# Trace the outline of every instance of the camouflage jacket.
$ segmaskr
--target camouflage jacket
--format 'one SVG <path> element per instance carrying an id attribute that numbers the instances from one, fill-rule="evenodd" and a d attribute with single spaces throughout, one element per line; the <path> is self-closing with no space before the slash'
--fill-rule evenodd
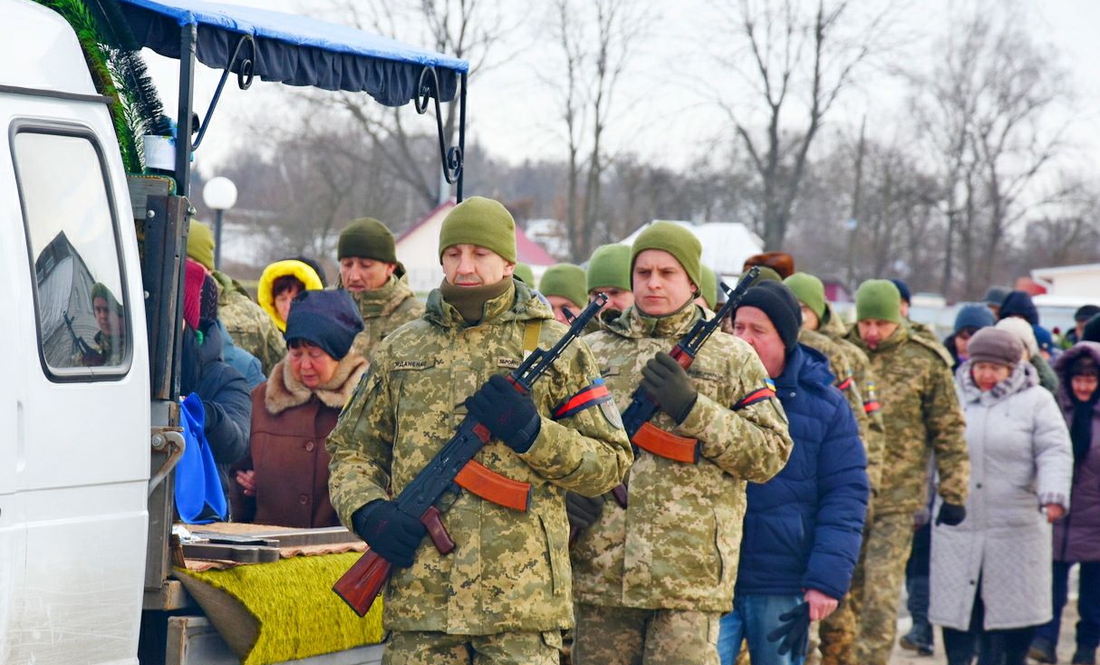
<path id="1" fill-rule="evenodd" d="M 348 292 L 357 303 L 365 327 L 354 339 L 353 350 L 368 358 L 371 350 L 384 338 L 406 323 L 421 317 L 425 311 L 425 306 L 415 295 L 404 278 L 393 275 L 384 286 L 375 290 L 359 292 Z"/>
<path id="2" fill-rule="evenodd" d="M 571 568 L 568 556 L 568 527 L 564 504 L 565 489 L 596 497 L 622 481 L 633 456 L 612 401 L 551 416 L 561 406 L 599 382 L 598 365 L 585 344 L 575 341 L 534 386 L 533 398 L 542 416 L 541 431 L 529 451 L 519 455 L 494 438 L 475 458 L 492 471 L 533 486 L 528 512 L 520 512 L 492 503 L 468 492 L 445 496 L 443 522 L 458 548 L 443 557 L 426 537 L 411 568 L 394 570 L 385 595 L 384 624 L 388 630 L 441 632 L 474 635 L 510 631 L 546 631 L 563 629 L 573 625 Z M 342 522 L 350 528 L 353 511 L 374 500 L 398 494 L 452 436 L 466 413 L 463 401 L 494 374 L 505 374 L 519 365 L 527 326 L 540 326 L 539 348 L 550 348 L 566 330 L 553 319 L 551 310 L 531 295 L 530 288 L 517 281 L 515 288 L 487 302 L 482 323 L 467 327 L 456 309 L 444 301 L 437 289 L 429 295 L 426 315 L 394 332 L 375 348 L 371 366 L 327 442 L 331 457 L 330 496 Z"/>
<path id="3" fill-rule="evenodd" d="M 852 376 L 863 400 L 863 409 L 868 417 L 868 428 L 871 434 L 870 439 L 864 439 L 868 460 L 868 475 L 872 490 L 872 504 L 881 484 L 883 459 L 886 445 L 886 428 L 883 416 L 881 395 L 878 390 L 876 376 L 867 353 L 861 348 L 847 339 L 848 329 L 829 303 L 825 303 L 826 313 L 821 322 L 818 331 L 835 343 L 840 350 L 845 353 L 852 370 Z"/>
<path id="4" fill-rule="evenodd" d="M 910 335 L 907 325 L 903 324 L 874 350 L 870 350 L 860 338 L 856 326 L 850 331 L 848 339 L 866 352 L 879 379 L 887 437 L 880 490 L 874 502 L 876 514 L 914 513 L 926 505 L 929 455 L 933 450 L 939 474 L 939 494 L 948 502 L 963 506 L 967 497 L 970 465 L 966 442 L 964 416 L 957 397 L 951 367 L 953 360 L 942 346 L 919 335 Z"/>
<path id="5" fill-rule="evenodd" d="M 264 375 L 268 377 L 275 365 L 285 357 L 287 350 L 285 339 L 269 315 L 256 303 L 239 283 L 221 271 L 214 271 L 213 275 L 219 286 L 218 309 L 218 317 L 224 325 L 235 345 L 250 353 L 260 361 Z"/>
<path id="6" fill-rule="evenodd" d="M 865 384 L 869 361 L 861 351 L 843 340 L 832 340 L 821 332 L 801 328 L 798 338 L 799 342 L 819 351 L 828 358 L 831 370 L 836 380 L 835 385 L 844 395 L 855 417 L 868 461 L 867 472 L 873 497 L 878 490 L 882 470 L 881 466 L 885 437 L 879 406 L 874 395 L 863 396 L 864 386 L 874 390 L 873 383 Z M 856 366 L 860 367 L 860 380 L 857 381 Z"/>
<path id="7" fill-rule="evenodd" d="M 614 607 L 684 609 L 708 612 L 727 612 L 731 606 L 746 502 L 746 481 L 765 482 L 783 469 L 792 448 L 786 418 L 757 354 L 739 338 L 715 333 L 702 348 L 688 371 L 700 395 L 683 422 L 678 425 L 661 411 L 651 421 L 659 428 L 700 441 L 702 456 L 698 464 L 684 464 L 640 451 L 628 474 L 629 504 L 625 510 L 608 498 L 600 519 L 580 534 L 571 552 L 574 566 L 574 592 L 579 602 Z M 621 409 L 627 407 L 644 365 L 659 351 L 670 351 L 704 311 L 694 305 L 677 314 L 657 319 L 641 316 L 633 306 L 604 330 L 585 337 L 600 363 L 608 387 Z M 744 400 L 743 408 L 732 408 Z"/>

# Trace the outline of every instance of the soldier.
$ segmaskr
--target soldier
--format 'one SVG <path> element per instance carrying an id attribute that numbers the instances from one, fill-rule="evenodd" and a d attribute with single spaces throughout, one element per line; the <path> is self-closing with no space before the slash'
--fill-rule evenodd
<path id="1" fill-rule="evenodd" d="M 964 423 L 950 368 L 952 361 L 942 346 L 910 332 L 900 313 L 900 293 L 888 280 L 870 280 L 862 284 L 856 294 L 857 323 L 847 338 L 867 353 L 880 384 L 887 435 L 882 477 L 866 537 L 866 556 L 862 571 L 863 595 L 856 642 L 856 662 L 869 665 L 885 665 L 893 648 L 898 603 L 913 535 L 913 515 L 926 504 L 927 470 L 930 450 L 934 452 L 940 480 L 939 493 L 944 500 L 936 522 L 957 525 L 964 517 L 969 478 L 969 460 L 964 433 Z"/>
<path id="2" fill-rule="evenodd" d="M 572 553 L 577 624 L 572 655 L 575 665 L 631 663 L 648 662 L 672 664 L 717 663 L 716 643 L 720 616 L 731 608 L 747 481 L 765 482 L 783 468 L 792 447 L 786 420 L 760 359 L 745 342 L 728 335 L 712 335 L 686 372 L 668 353 L 704 314 L 693 301 L 699 293 L 701 244 L 690 231 L 670 222 L 655 222 L 639 235 L 632 246 L 632 269 L 635 304 L 596 333 L 585 337 L 600 363 L 608 389 L 621 407 L 639 384 L 661 404 L 652 424 L 667 433 L 689 438 L 699 454 L 697 463 L 683 463 L 645 452 L 639 454 L 628 475 L 629 498 L 624 509 L 615 501 L 587 500 L 572 494 L 567 498 L 572 526 L 580 531 Z"/>
<path id="3" fill-rule="evenodd" d="M 76 348 L 72 361 L 73 366 L 116 366 L 122 364 L 126 353 L 126 330 L 123 307 L 117 300 L 106 285 L 97 282 L 92 285 L 91 294 L 92 309 L 99 330 L 94 335 L 91 344 L 87 343 L 72 330 L 71 321 L 66 312 L 64 315 Z"/>
<path id="4" fill-rule="evenodd" d="M 701 281 L 700 288 L 700 296 L 695 300 L 696 304 L 712 312 L 716 310 L 718 299 L 718 279 L 716 274 L 712 269 L 705 265 L 700 265 L 700 272 Z"/>
<path id="5" fill-rule="evenodd" d="M 587 291 L 590 299 L 594 299 L 597 293 L 601 292 L 609 297 L 604 310 L 625 311 L 635 302 L 631 286 L 630 267 L 631 246 L 621 244 L 611 244 L 598 247 L 589 259 L 586 276 Z"/>
<path id="6" fill-rule="evenodd" d="M 368 358 L 371 350 L 380 341 L 404 324 L 419 318 L 425 311 L 424 304 L 417 298 L 407 282 L 404 265 L 397 261 L 394 236 L 382 222 L 372 218 L 363 218 L 351 222 L 340 234 L 338 242 L 338 259 L 340 267 L 340 288 L 348 291 L 357 304 L 364 323 L 364 330 L 356 336 L 353 346 L 354 351 Z"/>
<path id="7" fill-rule="evenodd" d="M 567 325 L 569 322 L 563 309 L 569 309 L 575 317 L 588 301 L 585 290 L 585 281 L 586 277 L 584 269 L 572 264 L 563 263 L 552 266 L 546 270 L 539 283 L 538 289 L 550 303 L 557 321 Z"/>
<path id="8" fill-rule="evenodd" d="M 452 209 L 442 225 L 439 248 L 445 280 L 428 298 L 426 315 L 394 332 L 375 346 L 371 366 L 328 440 L 331 498 L 342 522 L 395 567 L 385 595 L 384 627 L 391 632 L 382 662 L 392 665 L 488 664 L 557 665 L 563 630 L 573 624 L 565 489 L 596 496 L 621 482 L 632 457 L 618 412 L 602 384 L 595 358 L 582 342 L 571 344 L 529 396 L 515 391 L 503 377 L 534 347 L 550 348 L 566 331 L 526 284 L 512 278 L 516 255 L 514 219 L 499 202 L 474 196 Z M 491 470 L 531 486 L 530 506 L 526 513 L 503 507 L 467 492 L 458 494 L 442 516 L 457 549 L 440 556 L 418 520 L 398 512 L 392 501 L 441 448 L 467 413 L 489 428 L 493 437 L 475 458 Z"/>
<path id="9" fill-rule="evenodd" d="M 214 262 L 215 239 L 207 225 L 197 221 L 191 221 L 186 255 L 201 264 L 209 275 L 213 276 L 218 285 L 218 317 L 235 344 L 253 355 L 260 361 L 264 375 L 268 375 L 272 368 L 286 355 L 286 345 L 281 333 L 269 315 L 251 297 L 241 284 L 224 273 L 215 269 Z"/>
<path id="10" fill-rule="evenodd" d="M 843 338 L 845 330 L 825 299 L 824 286 L 816 276 L 799 272 L 783 280 L 800 302 L 802 315 L 802 328 L 799 334 L 799 342 L 824 353 L 829 359 L 831 369 L 837 381 L 836 385 L 845 395 L 856 419 L 868 461 L 867 471 L 872 493 L 868 508 L 868 524 L 872 515 L 874 496 L 878 491 L 882 473 L 882 461 L 885 442 L 885 427 L 875 391 L 873 375 L 867 355 L 859 348 Z M 819 626 L 821 661 L 823 665 L 855 665 L 855 640 L 862 593 L 862 573 L 866 552 L 866 537 L 864 539 L 851 588 L 835 612 L 824 619 Z M 822 322 L 837 323 L 831 327 L 833 337 L 822 332 Z"/>
<path id="11" fill-rule="evenodd" d="M 914 321 L 909 316 L 911 304 L 911 292 L 906 282 L 900 279 L 895 278 L 889 280 L 898 289 L 901 300 L 901 316 L 909 328 L 911 333 L 923 336 L 925 338 L 938 344 L 941 343 L 933 327 L 926 324 Z"/>

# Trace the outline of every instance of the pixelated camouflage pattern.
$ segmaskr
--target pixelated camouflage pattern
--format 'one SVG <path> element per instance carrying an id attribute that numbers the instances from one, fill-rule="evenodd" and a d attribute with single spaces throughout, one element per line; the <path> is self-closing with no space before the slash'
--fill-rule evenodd
<path id="1" fill-rule="evenodd" d="M 799 342 L 819 351 L 829 359 L 830 368 L 855 417 L 868 461 L 867 470 L 872 496 L 877 493 L 882 473 L 882 459 L 885 442 L 885 433 L 880 408 L 867 406 L 877 401 L 873 380 L 870 376 L 869 361 L 863 352 L 844 340 L 834 340 L 817 331 L 802 329 L 799 334 Z M 869 389 L 870 394 L 864 395 L 864 389 Z"/>
<path id="2" fill-rule="evenodd" d="M 358 306 L 364 325 L 364 330 L 357 334 L 353 342 L 353 349 L 368 359 L 371 350 L 382 340 L 404 324 L 419 318 L 425 313 L 425 307 L 409 286 L 405 277 L 391 276 L 387 284 L 376 290 L 349 293 Z"/>
<path id="3" fill-rule="evenodd" d="M 942 346 L 910 333 L 904 323 L 874 350 L 869 349 L 860 337 L 856 325 L 849 333 L 848 340 L 866 352 L 878 379 L 887 433 L 880 490 L 874 501 L 874 515 L 902 513 L 910 517 L 926 503 L 929 452 L 934 450 L 939 476 L 939 494 L 947 501 L 963 506 L 967 497 L 970 465 L 964 433 L 965 425 L 951 370 L 952 359 Z"/>
<path id="4" fill-rule="evenodd" d="M 268 377 L 275 365 L 285 357 L 287 350 L 285 339 L 269 315 L 255 302 L 241 284 L 220 271 L 214 271 L 213 275 L 219 287 L 218 308 L 218 316 L 235 344 L 253 355 L 260 361 L 264 375 Z"/>
<path id="5" fill-rule="evenodd" d="M 576 607 L 577 627 L 574 631 L 573 665 L 641 665 L 645 663 L 658 663 L 662 665 L 718 665 L 719 661 L 717 648 L 720 614 L 685 610 L 649 610 L 616 607 L 612 608 L 578 603 Z"/>
<path id="6" fill-rule="evenodd" d="M 574 564 L 574 588 L 578 601 L 602 606 L 653 609 L 675 609 L 722 613 L 730 610 L 738 560 L 747 481 L 765 482 L 781 470 L 792 448 L 784 412 L 774 396 L 734 412 L 731 407 L 743 398 L 767 385 L 767 373 L 755 352 L 739 338 L 715 333 L 702 348 L 688 372 L 700 396 L 680 426 L 662 411 L 651 420 L 658 428 L 700 441 L 702 457 L 698 464 L 684 464 L 643 452 L 639 453 L 629 473 L 629 505 L 625 511 L 609 500 L 599 521 L 581 533 L 571 552 Z M 702 315 L 702 309 L 692 305 L 681 312 L 659 319 L 644 317 L 633 307 L 609 324 L 609 329 L 584 337 L 600 363 L 607 386 L 621 409 L 627 406 L 644 366 L 659 351 L 668 352 Z"/>
<path id="7" fill-rule="evenodd" d="M 545 417 L 558 405 L 599 380 L 599 365 L 580 340 L 571 345 L 534 387 L 533 398 L 543 417 L 539 434 L 529 451 L 521 455 L 494 438 L 475 457 L 492 471 L 533 486 L 528 512 L 518 512 L 465 492 L 443 496 L 443 522 L 458 547 L 446 557 L 439 554 L 428 538 L 419 547 L 413 567 L 393 572 L 385 597 L 384 625 L 390 630 L 479 635 L 508 631 L 546 631 L 572 626 L 572 585 L 567 546 L 568 527 L 564 506 L 565 489 L 596 497 L 621 482 L 633 457 L 624 431 L 613 426 L 601 408 L 588 408 L 558 423 Z M 435 290 L 429 295 L 426 315 L 394 332 L 375 347 L 371 366 L 329 438 L 331 499 L 344 525 L 351 526 L 351 514 L 366 503 L 399 493 L 446 443 L 467 413 L 463 401 L 494 374 L 506 374 L 519 365 L 528 322 L 540 326 L 539 348 L 549 348 L 565 333 L 565 327 L 552 320 L 552 311 L 517 280 L 515 287 L 488 301 L 481 324 L 467 327 L 458 311 Z"/>
<path id="8" fill-rule="evenodd" d="M 475 654 L 473 662 L 495 665 L 559 665 L 562 640 L 560 631 L 530 632 L 507 632 L 481 636 L 449 635 L 442 632 L 392 632 L 386 643 L 382 661 L 383 665 L 470 665 L 471 653 Z"/>
<path id="9" fill-rule="evenodd" d="M 861 592 L 855 648 L 854 662 L 860 665 L 886 665 L 890 658 L 896 634 L 897 612 L 905 577 L 905 570 L 913 538 L 912 515 L 902 513 L 877 514 L 865 533 L 867 541 L 865 562 L 861 569 L 862 579 L 858 580 Z"/>
<path id="10" fill-rule="evenodd" d="M 909 328 L 912 335 L 917 336 L 934 343 L 942 346 L 942 343 L 936 334 L 934 329 L 929 325 L 906 318 L 905 321 Z"/>
<path id="11" fill-rule="evenodd" d="M 863 607 L 863 587 L 864 579 L 863 568 L 866 563 L 868 529 L 873 520 L 873 514 L 869 511 L 863 534 L 859 557 L 848 593 L 842 599 L 835 611 L 819 623 L 819 647 L 821 665 L 857 665 L 855 646 L 859 623 L 859 617 Z"/>

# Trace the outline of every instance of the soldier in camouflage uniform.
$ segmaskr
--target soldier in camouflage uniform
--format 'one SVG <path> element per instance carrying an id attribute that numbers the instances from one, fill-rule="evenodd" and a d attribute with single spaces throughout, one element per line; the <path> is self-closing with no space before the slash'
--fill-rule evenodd
<path id="1" fill-rule="evenodd" d="M 373 218 L 362 218 L 352 222 L 341 232 L 338 242 L 338 258 L 340 266 L 340 280 L 339 287 L 349 292 L 357 304 L 364 323 L 364 330 L 358 334 L 353 345 L 353 350 L 368 358 L 371 350 L 383 339 L 405 323 L 420 318 L 425 312 L 424 304 L 415 296 L 405 277 L 405 268 L 396 258 L 394 236 L 384 224 Z"/>
<path id="2" fill-rule="evenodd" d="M 700 452 L 697 463 L 683 463 L 641 450 L 628 475 L 629 498 L 625 509 L 609 497 L 588 501 L 569 495 L 570 524 L 580 532 L 572 551 L 577 626 L 572 656 L 575 665 L 651 663 L 678 664 L 716 664 L 719 618 L 732 607 L 747 481 L 765 482 L 782 469 L 792 449 L 786 420 L 760 359 L 745 342 L 728 335 L 712 335 L 686 373 L 667 353 L 704 314 L 692 301 L 698 294 L 700 243 L 688 230 L 671 223 L 657 221 L 640 234 L 631 248 L 635 304 L 600 331 L 585 337 L 599 361 L 607 386 L 621 408 L 640 384 L 661 403 L 652 423 L 661 431 L 687 438 Z"/>
<path id="3" fill-rule="evenodd" d="M 203 265 L 207 273 L 213 276 L 218 286 L 218 318 L 223 324 L 235 344 L 260 360 L 265 377 L 287 353 L 285 340 L 269 315 L 251 297 L 247 291 L 240 283 L 221 271 L 214 269 L 214 237 L 209 228 L 200 222 L 191 221 L 188 239 L 187 256 Z"/>
<path id="4" fill-rule="evenodd" d="M 880 491 L 874 500 L 874 514 L 866 535 L 866 560 L 861 570 L 863 594 L 856 643 L 856 662 L 869 665 L 885 665 L 892 651 L 896 629 L 897 609 L 913 535 L 912 520 L 914 513 L 927 503 L 927 470 L 930 451 L 934 451 L 940 480 L 939 493 L 945 500 L 936 523 L 958 524 L 964 517 L 969 478 L 969 460 L 964 433 L 964 422 L 950 369 L 952 361 L 941 346 L 911 333 L 900 313 L 900 296 L 896 287 L 887 280 L 870 280 L 859 287 L 856 299 L 857 323 L 847 338 L 867 353 L 880 382 L 887 436 Z"/>
<path id="5" fill-rule="evenodd" d="M 384 625 L 391 633 L 382 662 L 392 665 L 508 664 L 558 665 L 562 631 L 572 625 L 572 580 L 567 548 L 568 527 L 563 498 L 567 489 L 596 497 L 621 482 L 633 458 L 618 413 L 599 377 L 598 364 L 582 341 L 571 344 L 527 397 L 516 392 L 504 378 L 533 347 L 550 348 L 566 331 L 526 284 L 511 277 L 515 259 L 514 220 L 500 203 L 475 196 L 452 209 L 443 224 L 439 246 L 446 280 L 429 295 L 425 317 L 401 327 L 375 347 L 371 366 L 329 438 L 331 499 L 343 523 L 395 566 L 385 594 Z M 458 547 L 446 557 L 438 553 L 419 521 L 396 511 L 388 497 L 398 495 L 450 438 L 467 413 L 486 425 L 494 436 L 475 459 L 494 472 L 531 485 L 530 505 L 526 513 L 504 507 L 463 491 L 443 507 L 443 522 Z"/>
<path id="6" fill-rule="evenodd" d="M 824 286 L 817 277 L 804 273 L 796 273 L 784 281 L 802 304 L 803 327 L 798 340 L 820 351 L 829 358 L 831 370 L 837 379 L 837 386 L 845 394 L 856 418 L 868 460 L 867 472 L 871 484 L 872 496 L 868 506 L 867 525 L 872 519 L 874 496 L 878 491 L 882 473 L 882 460 L 885 443 L 885 429 L 868 357 L 861 349 L 844 339 L 846 330 L 825 299 Z M 863 579 L 862 571 L 866 554 L 866 536 L 850 590 L 835 611 L 820 623 L 819 630 L 821 661 L 823 665 L 855 665 L 855 640 L 857 632 L 857 616 L 861 606 L 862 588 L 855 583 Z"/>

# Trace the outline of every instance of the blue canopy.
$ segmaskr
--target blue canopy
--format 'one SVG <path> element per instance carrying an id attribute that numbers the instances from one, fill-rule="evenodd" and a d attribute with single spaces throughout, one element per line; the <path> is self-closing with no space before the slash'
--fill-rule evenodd
<path id="1" fill-rule="evenodd" d="M 354 28 L 302 16 L 200 0 L 121 0 L 121 7 L 135 37 L 143 45 L 166 57 L 179 58 L 181 45 L 180 27 L 197 25 L 196 57 L 199 62 L 216 69 L 230 69 L 229 61 L 241 37 L 250 34 L 256 43 L 252 71 L 263 80 L 334 90 L 368 93 L 381 104 L 399 107 L 417 97 L 421 73 L 425 67 L 434 67 L 438 77 L 440 102 L 454 100 L 460 75 L 469 72 L 469 62 L 433 52 L 418 49 L 388 38 L 366 33 Z M 240 62 L 239 58 L 231 70 L 236 72 Z"/>

